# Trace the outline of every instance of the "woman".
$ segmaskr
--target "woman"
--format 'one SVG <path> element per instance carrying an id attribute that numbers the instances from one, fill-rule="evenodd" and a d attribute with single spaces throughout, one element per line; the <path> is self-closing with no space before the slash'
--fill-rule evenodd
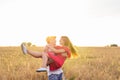
<path id="1" fill-rule="evenodd" d="M 28 54 L 36 58 L 42 58 L 42 62 L 43 60 L 41 68 L 36 70 L 38 71 L 36 72 L 47 71 L 47 65 L 46 64 L 48 60 L 48 55 L 47 54 L 48 52 L 52 52 L 50 50 L 47 46 L 44 47 L 44 51 L 42 52 L 38 52 L 30 50 L 28 50 L 24 44 L 21 44 L 21 48 L 24 54 Z M 47 45 L 54 46 L 52 47 L 56 46 L 56 36 L 48 36 L 46 39 Z M 49 59 L 50 62 L 52 60 L 50 59 Z M 49 61 L 48 63 L 50 63 Z M 51 54 L 52 54 L 53 53 L 51 53 Z"/>
<path id="2" fill-rule="evenodd" d="M 57 48 L 56 46 L 56 36 L 49 36 L 46 38 L 47 45 L 45 47 L 43 52 L 35 52 L 35 51 L 28 50 L 24 44 L 21 44 L 21 47 L 24 54 L 29 54 L 29 55 L 32 55 L 33 57 L 35 57 L 35 58 L 42 58 L 42 60 L 43 62 L 42 62 L 42 65 L 41 68 L 37 69 L 36 71 L 38 72 L 41 72 L 41 71 L 47 71 L 47 64 L 51 63 L 53 61 L 52 58 L 57 58 L 57 56 L 50 50 L 50 48 L 47 46 L 56 47 Z M 55 64 L 50 67 L 50 70 L 55 70 L 59 68 L 59 65 L 58 64 Z M 65 51 L 63 49 L 62 52 L 60 52 L 60 54 L 62 53 L 62 56 L 66 56 L 64 55 L 65 54 Z M 64 53 L 62 53 L 63 51 Z M 52 56 L 52 58 L 50 56 Z M 51 55 L 49 56 L 49 55 Z M 49 54 L 49 55 L 48 55 Z"/>

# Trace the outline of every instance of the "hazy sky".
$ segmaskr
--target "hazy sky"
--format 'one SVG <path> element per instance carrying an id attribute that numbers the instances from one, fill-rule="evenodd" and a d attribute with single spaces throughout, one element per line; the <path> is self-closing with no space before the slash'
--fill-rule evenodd
<path id="1" fill-rule="evenodd" d="M 120 0 L 0 0 L 0 46 L 6 45 L 13 46 L 15 45 L 19 45 L 23 42 L 32 42 L 33 44 L 40 45 L 45 45 L 45 38 L 48 36 L 53 35 L 58 36 L 58 37 L 57 41 L 61 35 L 67 35 L 75 45 L 82 46 L 104 46 L 115 43 L 116 44 L 120 45 L 120 35 L 119 37 L 120 31 L 119 29 L 120 25 Z"/>

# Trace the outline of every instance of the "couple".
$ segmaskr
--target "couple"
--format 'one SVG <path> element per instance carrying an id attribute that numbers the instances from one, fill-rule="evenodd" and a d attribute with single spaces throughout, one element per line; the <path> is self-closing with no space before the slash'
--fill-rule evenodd
<path id="1" fill-rule="evenodd" d="M 42 58 L 42 62 L 43 60 L 41 68 L 40 68 L 35 71 L 39 72 L 46 71 L 48 72 L 48 76 L 49 80 L 62 80 L 63 72 L 62 67 L 66 59 L 72 57 L 70 56 L 74 57 L 78 56 L 77 52 L 76 50 L 67 36 L 61 36 L 60 41 L 59 39 L 60 45 L 61 46 L 57 46 L 56 43 L 56 36 L 50 36 L 46 38 L 47 45 L 45 47 L 43 52 L 34 52 L 36 51 L 27 50 L 27 49 L 23 43 L 21 46 L 22 50 L 24 54 L 29 54 L 36 58 Z M 48 68 L 49 66 L 49 70 Z"/>

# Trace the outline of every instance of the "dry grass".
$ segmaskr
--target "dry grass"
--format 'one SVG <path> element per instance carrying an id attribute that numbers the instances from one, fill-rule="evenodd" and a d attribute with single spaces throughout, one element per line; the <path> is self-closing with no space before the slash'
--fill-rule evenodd
<path id="1" fill-rule="evenodd" d="M 109 47 L 79 47 L 79 49 L 80 57 L 75 59 L 68 59 L 65 63 L 63 67 L 64 73 L 67 79 L 68 80 L 120 80 L 120 48 L 118 47 L 113 47 L 115 48 Z M 47 78 L 46 73 L 38 73 L 34 71 L 41 66 L 41 59 L 34 58 L 29 55 L 23 55 L 23 53 L 21 51 L 20 47 L 0 47 L 0 80 L 47 80 Z M 43 49 L 40 47 L 32 47 L 29 49 L 41 51 Z"/>

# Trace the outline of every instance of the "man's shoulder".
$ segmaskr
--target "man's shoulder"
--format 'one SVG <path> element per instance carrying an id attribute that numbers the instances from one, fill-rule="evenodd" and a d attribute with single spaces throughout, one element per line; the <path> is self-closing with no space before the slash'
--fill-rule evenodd
<path id="1" fill-rule="evenodd" d="M 68 47 L 64 46 L 57 46 L 54 48 L 59 49 L 68 49 Z"/>

